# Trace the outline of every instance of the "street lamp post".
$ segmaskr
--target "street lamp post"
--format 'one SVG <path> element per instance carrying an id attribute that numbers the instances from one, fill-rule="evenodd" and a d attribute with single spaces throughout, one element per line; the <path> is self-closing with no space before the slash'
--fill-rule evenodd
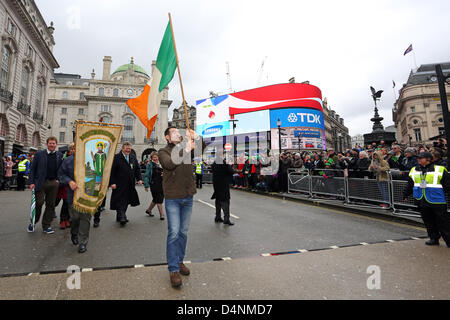
<path id="1" fill-rule="evenodd" d="M 277 125 L 278 127 L 279 143 L 279 149 L 280 155 L 282 151 L 281 148 L 281 121 L 278 117 Z"/>
<path id="2" fill-rule="evenodd" d="M 233 131 L 233 147 L 232 145 L 234 152 L 234 157 L 237 157 L 237 148 L 236 146 L 237 144 L 235 140 L 235 129 L 237 128 L 237 124 L 236 123 L 240 121 L 238 120 L 233 119 L 228 121 L 231 123 L 232 123 Z"/>
<path id="3" fill-rule="evenodd" d="M 301 153 L 301 144 L 302 138 L 301 140 L 301 136 L 299 133 L 298 140 L 299 153 Z"/>

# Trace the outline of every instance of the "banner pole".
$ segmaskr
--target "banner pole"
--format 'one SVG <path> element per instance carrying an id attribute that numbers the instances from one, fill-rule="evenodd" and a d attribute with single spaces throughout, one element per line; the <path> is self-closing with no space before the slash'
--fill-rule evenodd
<path id="1" fill-rule="evenodd" d="M 178 56 L 175 39 L 172 22 L 171 15 L 169 12 L 169 20 L 171 28 L 171 30 L 174 46 L 175 55 L 176 57 L 177 67 L 179 78 L 181 89 L 183 101 L 183 105 L 184 107 L 186 124 L 189 131 L 190 131 L 190 125 L 188 119 L 187 107 L 186 103 L 182 81 L 180 68 Z"/>

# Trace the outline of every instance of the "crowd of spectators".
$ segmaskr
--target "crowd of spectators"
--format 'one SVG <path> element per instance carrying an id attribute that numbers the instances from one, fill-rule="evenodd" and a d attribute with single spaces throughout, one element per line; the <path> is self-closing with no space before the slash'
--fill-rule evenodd
<path id="1" fill-rule="evenodd" d="M 352 149 L 348 149 L 343 152 L 336 152 L 335 150 L 319 151 L 284 152 L 280 155 L 278 171 L 274 173 L 267 169 L 271 159 L 266 157 L 255 156 L 251 158 L 246 154 L 241 155 L 234 167 L 234 172 L 233 188 L 257 190 L 268 192 L 288 192 L 288 174 L 291 170 L 308 172 L 312 175 L 339 176 L 347 175 L 350 177 L 376 179 L 381 182 L 389 180 L 387 172 L 390 171 L 393 179 L 406 180 L 410 170 L 418 164 L 417 155 L 423 152 L 430 152 L 433 156 L 433 163 L 447 167 L 447 144 L 445 139 L 441 139 L 430 145 L 424 145 L 420 144 L 413 147 L 399 144 L 395 142 L 390 146 L 382 141 L 378 144 L 374 143 L 364 147 L 357 145 Z"/>

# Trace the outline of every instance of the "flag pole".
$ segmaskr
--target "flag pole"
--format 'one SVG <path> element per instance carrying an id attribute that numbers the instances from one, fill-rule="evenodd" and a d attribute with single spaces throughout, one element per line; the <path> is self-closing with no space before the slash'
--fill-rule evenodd
<path id="1" fill-rule="evenodd" d="M 171 16 L 170 12 L 169 14 L 168 12 L 170 25 L 171 26 L 171 30 L 174 46 L 175 55 L 176 57 L 177 67 L 179 78 L 181 89 L 185 114 L 185 118 L 188 130 L 190 131 L 190 127 L 188 119 L 187 109 L 183 86 L 182 81 L 181 75 L 179 62 L 176 45 Z"/>
<path id="2" fill-rule="evenodd" d="M 417 65 L 415 52 L 413 49 L 413 55 L 414 63 L 416 70 L 415 71 L 419 70 L 418 69 L 418 66 Z"/>

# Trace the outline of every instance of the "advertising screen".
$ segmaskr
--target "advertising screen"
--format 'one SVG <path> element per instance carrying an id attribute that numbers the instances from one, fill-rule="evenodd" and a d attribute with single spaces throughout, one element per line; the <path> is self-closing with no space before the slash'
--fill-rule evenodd
<path id="1" fill-rule="evenodd" d="M 278 128 L 277 120 L 281 120 L 281 128 L 294 127 L 305 127 L 310 128 L 325 129 L 324 117 L 322 111 L 303 108 L 290 108 L 286 109 L 281 109 L 271 110 L 270 112 L 271 128 Z"/>
<path id="2" fill-rule="evenodd" d="M 319 129 L 311 129 L 303 127 L 292 127 L 288 128 L 280 129 L 281 137 L 281 150 L 296 149 L 307 150 L 309 149 L 314 150 L 312 149 L 326 150 L 325 134 L 323 130 Z M 271 135 L 272 149 L 279 150 L 279 134 L 278 129 L 271 129 Z"/>

